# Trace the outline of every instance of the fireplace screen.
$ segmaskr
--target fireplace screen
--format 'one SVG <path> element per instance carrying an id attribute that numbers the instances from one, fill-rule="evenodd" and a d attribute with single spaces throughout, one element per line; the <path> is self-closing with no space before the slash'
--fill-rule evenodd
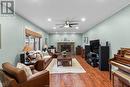
<path id="1" fill-rule="evenodd" d="M 66 51 L 73 54 L 74 52 L 74 42 L 58 42 L 57 44 L 58 52 Z"/>
<path id="2" fill-rule="evenodd" d="M 71 45 L 61 45 L 61 52 L 64 51 L 71 52 Z"/>

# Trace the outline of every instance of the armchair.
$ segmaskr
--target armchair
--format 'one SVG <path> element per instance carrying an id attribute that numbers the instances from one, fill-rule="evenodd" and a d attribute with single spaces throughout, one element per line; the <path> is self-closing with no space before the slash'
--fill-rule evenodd
<path id="1" fill-rule="evenodd" d="M 17 68 L 8 63 L 4 63 L 3 62 L 2 67 L 4 69 L 0 70 L 1 77 L 1 81 L 4 87 L 49 87 L 49 71 L 46 71 L 46 70 L 35 73 L 31 76 L 27 78 L 27 77 L 24 71 Z"/>

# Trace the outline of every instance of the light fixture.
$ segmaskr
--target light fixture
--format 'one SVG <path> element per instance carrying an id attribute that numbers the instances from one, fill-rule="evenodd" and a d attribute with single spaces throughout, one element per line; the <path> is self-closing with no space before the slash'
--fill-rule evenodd
<path id="1" fill-rule="evenodd" d="M 48 48 L 48 45 L 46 44 L 45 43 L 44 48 Z"/>
<path id="2" fill-rule="evenodd" d="M 33 50 L 31 45 L 25 45 L 23 49 L 24 52 L 28 52 Z"/>
<path id="3" fill-rule="evenodd" d="M 74 27 L 77 29 L 79 29 L 79 27 Z"/>
<path id="4" fill-rule="evenodd" d="M 82 23 L 83 22 L 86 21 L 86 18 L 81 18 Z"/>
<path id="5" fill-rule="evenodd" d="M 50 18 L 48 18 L 48 22 L 51 22 L 53 20 Z"/>
<path id="6" fill-rule="evenodd" d="M 56 29 L 56 27 L 53 27 L 53 29 Z"/>
<path id="7" fill-rule="evenodd" d="M 67 28 L 71 27 L 68 25 L 63 26 L 66 28 Z"/>

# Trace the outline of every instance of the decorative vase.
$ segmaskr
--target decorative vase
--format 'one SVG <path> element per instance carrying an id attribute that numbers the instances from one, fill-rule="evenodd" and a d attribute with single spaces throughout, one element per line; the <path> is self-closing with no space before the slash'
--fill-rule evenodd
<path id="1" fill-rule="evenodd" d="M 68 52 L 64 51 L 62 53 L 63 57 L 66 57 L 67 53 Z"/>

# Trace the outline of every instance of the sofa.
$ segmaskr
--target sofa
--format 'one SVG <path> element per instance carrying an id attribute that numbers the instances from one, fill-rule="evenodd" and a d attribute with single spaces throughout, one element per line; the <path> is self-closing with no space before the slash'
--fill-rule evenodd
<path id="1" fill-rule="evenodd" d="M 29 56 L 29 61 L 28 61 L 28 64 L 31 64 L 31 62 L 34 62 L 33 64 L 34 64 L 35 69 L 37 69 L 38 71 L 45 70 L 47 67 L 49 65 L 53 58 L 53 53 L 47 51 L 46 49 L 45 51 L 40 51 L 40 50 L 37 50 L 37 51 L 29 51 L 27 56 L 26 56 L 26 58 L 22 57 L 20 58 L 20 62 L 25 64 L 25 59 L 28 59 Z M 25 56 L 25 53 L 24 56 Z M 21 62 L 24 61 L 24 62 Z M 27 62 L 26 65 L 27 65 Z M 35 63 L 35 64 L 34 63 Z"/>
<path id="2" fill-rule="evenodd" d="M 1 81 L 3 85 L 3 87 L 49 87 L 49 71 L 47 71 L 45 70 L 34 73 L 29 77 L 27 77 L 24 70 L 19 69 L 15 67 L 9 63 L 3 63 L 2 66 L 3 69 L 1 71 L 0 69 Z"/>

